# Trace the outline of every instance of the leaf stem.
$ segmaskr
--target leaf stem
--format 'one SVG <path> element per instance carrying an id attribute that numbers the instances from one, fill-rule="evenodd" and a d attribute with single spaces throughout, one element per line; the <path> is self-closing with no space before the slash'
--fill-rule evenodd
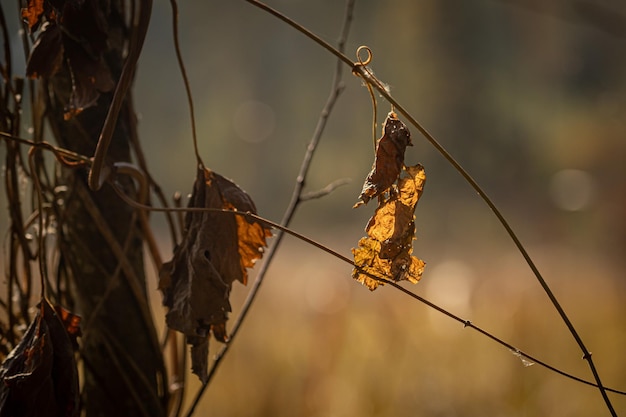
<path id="1" fill-rule="evenodd" d="M 105 182 L 110 173 L 105 166 L 106 156 L 113 136 L 119 113 L 132 83 L 136 67 L 146 35 L 151 15 L 152 4 L 152 0 L 141 0 L 138 20 L 135 26 L 134 36 L 131 37 L 128 56 L 119 79 L 103 126 L 96 147 L 88 179 L 89 188 L 93 191 L 99 190 Z"/>
<path id="2" fill-rule="evenodd" d="M 504 216 L 482 188 L 473 178 L 455 159 L 417 120 L 384 89 L 380 87 L 379 82 L 372 82 L 367 73 L 362 72 L 362 76 L 369 83 L 403 115 L 412 125 L 416 127 L 427 140 L 461 175 L 476 192 L 492 211 L 503 227 L 524 259 L 556 310 L 583 353 L 583 357 L 588 363 L 597 385 L 608 409 L 613 417 L 617 416 L 600 378 L 589 351 L 569 318 L 518 237 Z M 363 71 L 360 67 L 355 71 Z"/>
<path id="3" fill-rule="evenodd" d="M 351 66 L 354 73 L 362 78 L 382 95 L 398 112 L 402 114 L 461 175 L 479 195 L 492 211 L 505 229 L 540 284 L 583 353 L 583 357 L 588 363 L 594 378 L 607 407 L 613 417 L 617 416 L 600 378 L 589 351 L 567 315 L 517 236 L 497 207 L 474 179 L 470 175 L 434 137 L 402 106 L 398 103 L 382 85 L 380 81 L 363 65 L 353 63 L 342 53 L 307 29 L 273 9 L 256 0 L 245 0 L 282 20 L 317 43 L 337 57 L 346 64 Z"/>
<path id="4" fill-rule="evenodd" d="M 220 209 L 195 207 L 181 208 L 160 208 L 145 206 L 131 199 L 117 187 L 115 188 L 119 195 L 131 206 L 145 210 L 183 212 L 219 212 L 231 215 L 243 216 L 253 220 L 258 221 L 292 236 L 325 252 L 357 269 L 363 274 L 382 283 L 390 286 L 410 297 L 422 303 L 444 315 L 460 323 L 465 327 L 471 328 L 499 344 L 511 350 L 545 368 L 572 380 L 597 388 L 597 384 L 572 375 L 520 350 L 513 345 L 503 340 L 474 324 L 469 320 L 464 319 L 407 289 L 389 278 L 372 274 L 355 265 L 353 260 L 316 241 L 285 226 L 251 213 Z M 626 391 L 605 387 L 605 390 L 617 394 L 626 396 Z M 222 355 L 227 349 L 225 344 Z M 205 384 L 200 391 L 204 391 Z M 192 415 L 188 412 L 187 417 Z"/>
<path id="5" fill-rule="evenodd" d="M 178 30 L 178 6 L 176 0 L 170 0 L 170 3 L 172 11 L 172 24 L 175 52 L 181 75 L 182 76 L 187 98 L 190 115 L 190 120 L 192 132 L 192 138 L 195 156 L 196 156 L 197 164 L 204 167 L 204 165 L 199 152 L 196 128 L 193 98 L 189 81 L 180 48 Z"/>
<path id="6" fill-rule="evenodd" d="M 309 143 L 298 174 L 290 202 L 281 221 L 281 225 L 272 245 L 266 254 L 262 265 L 243 305 L 240 313 L 232 328 L 229 337 L 229 342 L 222 347 L 215 357 L 205 382 L 198 391 L 186 415 L 190 417 L 193 413 L 202 396 L 216 372 L 219 365 L 232 344 L 250 310 L 262 284 L 273 259 L 277 252 L 285 232 L 299 205 L 303 201 L 302 194 L 313 157 L 335 104 L 344 88 L 342 81 L 342 62 L 338 61 L 335 68 L 330 94 L 318 120 L 317 126 Z M 355 0 L 346 0 L 345 14 L 338 44 L 340 52 L 344 49 L 352 19 Z M 310 240 L 309 243 L 320 248 L 324 246 Z"/>

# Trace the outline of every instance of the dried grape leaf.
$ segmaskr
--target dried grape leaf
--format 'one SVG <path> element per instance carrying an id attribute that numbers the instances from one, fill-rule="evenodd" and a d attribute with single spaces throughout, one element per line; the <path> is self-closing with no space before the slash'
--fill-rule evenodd
<path id="1" fill-rule="evenodd" d="M 44 299 L 39 306 L 38 313 L 29 326 L 22 339 L 5 360 L 0 368 L 0 417 L 19 416 L 55 417 L 60 416 L 77 416 L 79 409 L 79 398 L 78 375 L 72 345 L 64 325 L 48 301 Z"/>
<path id="2" fill-rule="evenodd" d="M 85 109 L 95 105 L 102 92 L 109 92 L 114 88 L 115 84 L 108 67 L 102 58 L 94 58 L 87 53 L 80 44 L 73 41 L 65 40 L 64 43 L 65 54 L 72 76 L 72 91 L 68 102 L 65 107 L 64 119 L 68 120 L 80 113 Z"/>
<path id="3" fill-rule="evenodd" d="M 36 30 L 38 26 L 41 21 L 41 17 L 44 12 L 44 0 L 29 0 L 26 8 L 21 8 L 21 16 L 27 23 L 30 31 Z"/>
<path id="4" fill-rule="evenodd" d="M 405 150 L 407 146 L 412 146 L 410 132 L 404 123 L 398 119 L 394 112 L 390 112 L 387 117 L 383 125 L 383 136 L 377 141 L 375 159 L 371 172 L 368 174 L 359 197 L 360 201 L 356 203 L 354 207 L 366 204 L 372 199 L 379 196 L 389 190 L 392 185 L 397 181 L 403 166 Z"/>
<path id="5" fill-rule="evenodd" d="M 80 326 L 82 318 L 79 316 L 74 314 L 60 306 L 56 305 L 54 309 L 57 315 L 63 324 L 66 331 L 70 340 L 75 351 L 78 351 L 78 345 L 77 338 L 83 335 Z"/>
<path id="6" fill-rule="evenodd" d="M 360 239 L 358 247 L 352 249 L 355 266 L 351 276 L 372 290 L 382 283 L 368 275 L 396 281 L 407 280 L 416 284 L 420 279 L 425 266 L 423 261 L 411 255 L 413 249 L 412 244 L 415 234 L 414 212 L 418 201 L 422 193 L 426 177 L 422 165 L 416 165 L 405 168 L 406 176 L 398 180 L 397 188 L 393 188 L 388 197 L 379 199 L 379 204 L 374 214 L 370 219 L 366 228 L 367 237 Z"/>
<path id="7" fill-rule="evenodd" d="M 26 75 L 30 78 L 49 78 L 58 72 L 62 65 L 64 52 L 62 38 L 62 32 L 59 26 L 53 22 L 46 22 L 39 33 L 36 40 L 29 57 L 26 70 Z"/>
<path id="8" fill-rule="evenodd" d="M 28 60 L 26 74 L 31 78 L 42 78 L 47 79 L 53 76 L 66 64 L 72 86 L 71 94 L 65 109 L 65 120 L 69 119 L 95 104 L 101 93 L 112 91 L 115 85 L 110 70 L 103 57 L 107 47 L 106 19 L 96 2 L 90 1 L 77 2 L 73 1 L 58 2 L 31 0 L 27 8 L 22 10 L 23 16 L 28 19 L 31 31 L 35 30 L 45 16 L 45 22 L 30 53 Z"/>
<path id="9" fill-rule="evenodd" d="M 207 375 L 208 338 L 212 333 L 217 340 L 224 342 L 228 339 L 225 326 L 231 307 L 228 298 L 233 281 L 247 282 L 247 269 L 262 257 L 267 238 L 271 236 L 269 228 L 257 221 L 246 217 L 206 211 L 190 211 L 186 214 L 183 240 L 175 249 L 173 259 L 162 266 L 159 287 L 163 294 L 163 304 L 169 308 L 166 318 L 167 326 L 183 333 L 192 347 L 192 370 L 204 381 Z M 211 208 L 256 213 L 256 208 L 251 198 L 233 182 L 208 169 L 199 168 L 189 206 L 195 208 Z"/>

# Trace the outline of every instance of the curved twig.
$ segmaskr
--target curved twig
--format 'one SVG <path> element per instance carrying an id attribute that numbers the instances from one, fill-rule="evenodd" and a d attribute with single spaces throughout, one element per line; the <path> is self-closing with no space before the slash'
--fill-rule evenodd
<path id="1" fill-rule="evenodd" d="M 110 174 L 105 168 L 105 162 L 107 153 L 112 139 L 118 116 L 127 93 L 132 83 L 137 61 L 138 61 L 148 28 L 151 14 L 152 4 L 152 0 L 142 0 L 138 21 L 135 26 L 135 33 L 131 40 L 129 50 L 128 56 L 117 84 L 111 104 L 96 146 L 92 165 L 89 173 L 88 182 L 90 189 L 95 191 L 100 189 Z"/>
<path id="2" fill-rule="evenodd" d="M 521 350 L 474 324 L 469 320 L 464 319 L 431 302 L 409 290 L 387 277 L 375 275 L 361 269 L 349 258 L 308 237 L 282 225 L 249 212 L 243 212 L 221 209 L 196 207 L 180 208 L 161 208 L 144 206 L 133 200 L 117 187 L 114 188 L 121 198 L 133 207 L 160 212 L 166 211 L 175 212 L 212 212 L 243 216 L 262 223 L 281 231 L 323 251 L 359 270 L 363 274 L 382 283 L 387 284 L 443 314 L 467 327 L 475 330 L 499 344 L 541 366 L 565 377 L 592 387 L 599 388 L 597 384 L 575 376 L 559 369 Z M 606 391 L 621 395 L 626 395 L 626 391 L 605 387 Z M 188 413 L 187 417 L 192 414 Z"/>
<path id="3" fill-rule="evenodd" d="M 189 82 L 179 44 L 178 29 L 178 6 L 176 0 L 170 0 L 170 4 L 172 9 L 172 17 L 173 37 L 176 57 L 179 67 L 185 88 L 190 115 L 190 120 L 192 132 L 192 137 L 195 155 L 198 165 L 204 167 L 204 164 L 199 153 L 194 109 L 192 94 Z"/>
<path id="4" fill-rule="evenodd" d="M 366 71 L 364 66 L 357 63 L 349 64 L 355 73 L 373 87 L 401 113 L 454 168 L 479 195 L 498 219 L 512 240 L 536 278 L 583 353 L 583 357 L 588 363 L 597 385 L 608 409 L 613 417 L 617 416 L 600 378 L 590 353 L 567 315 L 519 239 L 504 217 L 493 202 L 479 185 L 471 176 L 452 156 L 404 107 L 400 105 L 382 85 L 382 84 L 370 71 Z M 244 0 L 266 11 L 287 23 L 345 62 L 349 59 L 342 53 L 304 27 L 273 9 L 255 0 Z"/>

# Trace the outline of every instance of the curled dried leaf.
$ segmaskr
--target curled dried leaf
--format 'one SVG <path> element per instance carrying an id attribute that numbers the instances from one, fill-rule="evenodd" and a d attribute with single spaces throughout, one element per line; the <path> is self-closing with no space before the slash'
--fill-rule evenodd
<path id="1" fill-rule="evenodd" d="M 44 13 L 44 0 L 29 0 L 27 6 L 27 7 L 21 9 L 21 15 L 28 25 L 30 31 L 36 30 L 38 26 L 41 21 L 41 18 Z"/>
<path id="2" fill-rule="evenodd" d="M 245 284 L 248 276 L 247 269 L 262 257 L 267 238 L 271 236 L 269 228 L 257 221 L 246 217 L 206 211 L 191 211 L 186 214 L 183 240 L 175 249 L 173 259 L 162 266 L 159 287 L 163 294 L 163 304 L 169 308 L 166 318 L 167 326 L 183 333 L 192 347 L 192 370 L 204 381 L 206 377 L 207 367 L 208 339 L 211 332 L 217 340 L 224 342 L 228 339 L 225 326 L 230 310 L 229 295 L 233 281 L 237 280 Z M 189 207 L 220 209 L 256 213 L 256 208 L 251 198 L 233 182 L 215 172 L 199 167 Z M 204 355 L 203 361 L 198 359 Z"/>
<path id="3" fill-rule="evenodd" d="M 26 74 L 31 78 L 50 78 L 59 72 L 65 63 L 72 85 L 71 94 L 65 108 L 65 118 L 69 119 L 95 104 L 101 93 L 112 91 L 115 85 L 109 68 L 104 59 L 107 43 L 106 18 L 96 2 L 90 1 L 77 2 L 73 1 L 57 2 L 38 0 L 30 0 L 27 8 L 22 10 L 22 14 L 27 21 L 32 32 L 36 30 L 45 19 L 29 57 Z"/>
<path id="4" fill-rule="evenodd" d="M 72 345 L 64 325 L 48 301 L 44 299 L 39 307 L 37 316 L 32 321 L 22 339 L 5 360 L 0 369 L 0 416 L 76 416 L 79 410 L 78 403 L 79 399 L 78 376 Z"/>
<path id="5" fill-rule="evenodd" d="M 389 279 L 396 281 L 407 280 L 416 284 L 420 279 L 424 269 L 425 263 L 421 260 L 411 255 L 413 249 L 412 244 L 415 234 L 414 212 L 418 201 L 423 189 L 426 177 L 422 165 L 417 165 L 405 168 L 407 176 L 398 180 L 397 189 L 390 193 L 388 198 L 379 200 L 379 204 L 374 214 L 370 219 L 366 228 L 367 237 L 360 239 L 358 247 L 352 249 L 354 257 L 355 267 L 352 274 L 354 278 L 373 291 L 382 282 L 369 276 L 379 277 L 383 281 Z"/>
<path id="6" fill-rule="evenodd" d="M 46 22 L 42 27 L 37 37 L 37 39 L 32 49 L 27 63 L 26 74 L 29 78 L 50 78 L 58 72 L 62 65 L 64 52 L 61 28 L 54 22 Z"/>
<path id="7" fill-rule="evenodd" d="M 390 188 L 398 179 L 403 166 L 405 151 L 407 146 L 412 146 L 410 132 L 404 123 L 398 119 L 394 112 L 390 112 L 385 121 L 383 127 L 383 135 L 377 142 L 375 160 L 371 171 L 368 175 L 363 186 L 362 191 L 359 197 L 360 201 L 355 204 L 355 208 L 361 205 L 366 204 L 372 199 L 379 196 L 389 190 Z"/>

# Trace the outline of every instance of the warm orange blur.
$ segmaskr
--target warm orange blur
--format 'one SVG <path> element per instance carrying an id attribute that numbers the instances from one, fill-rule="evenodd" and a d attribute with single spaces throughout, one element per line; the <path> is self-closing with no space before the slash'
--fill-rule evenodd
<path id="1" fill-rule="evenodd" d="M 608 2 L 610 9 L 596 9 L 581 1 L 525 2 L 514 0 L 441 1 L 358 1 L 346 53 L 352 58 L 359 45 L 368 45 L 374 53 L 371 67 L 392 93 L 476 179 L 511 223 L 585 342 L 607 387 L 626 390 L 626 291 L 624 252 L 626 248 L 626 28 L 626 8 L 619 2 Z M 523 361 L 507 349 L 387 286 L 371 292 L 350 279 L 351 266 L 289 237 L 269 272 L 256 305 L 203 399 L 197 415 L 233 417 L 238 416 L 507 416 L 609 416 L 599 391 Z M 180 2 L 181 41 L 196 105 L 200 150 L 209 168 L 235 181 L 254 198 L 260 215 L 279 222 L 290 197 L 304 153 L 328 94 L 336 60 L 312 41 L 243 1 Z M 578 347 L 498 221 L 470 187 L 413 128 L 413 147 L 407 149 L 406 164 L 422 163 L 429 178 L 417 209 L 415 255 L 428 263 L 421 282 L 406 287 L 557 368 L 590 381 L 592 377 Z M 291 227 L 349 257 L 375 207 L 352 209 L 373 160 L 369 93 L 345 67 L 346 90 L 332 114 L 305 186 L 311 192 L 347 176 L 353 181 L 321 199 L 303 203 Z M 140 117 L 140 136 L 156 180 L 168 194 L 191 192 L 195 171 L 187 105 L 172 46 L 170 11 L 167 2 L 157 2 L 136 78 L 135 105 Z M 337 38 L 344 9 L 341 1 L 276 1 L 271 4 L 331 42 Z M 161 217 L 153 214 L 166 260 L 171 256 L 171 246 Z M 234 318 L 248 290 L 236 282 L 232 297 Z M 626 414 L 626 396 L 609 395 L 618 414 Z M 155 314 L 162 314 L 159 295 L 153 284 Z M 389 110 L 388 104 L 379 100 L 379 122 Z M 200 385 L 190 375 L 189 399 Z"/>

